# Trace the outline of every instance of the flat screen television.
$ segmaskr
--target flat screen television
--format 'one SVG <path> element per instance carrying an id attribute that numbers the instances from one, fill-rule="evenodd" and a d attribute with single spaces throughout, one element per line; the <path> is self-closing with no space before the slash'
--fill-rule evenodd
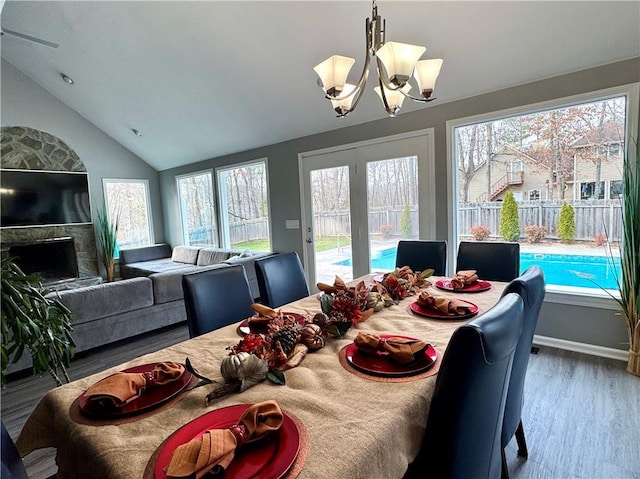
<path id="1" fill-rule="evenodd" d="M 86 172 L 67 172 L 32 170 L 0 169 L 0 228 L 76 224 L 86 224 L 91 222 L 88 181 L 88 176 Z"/>

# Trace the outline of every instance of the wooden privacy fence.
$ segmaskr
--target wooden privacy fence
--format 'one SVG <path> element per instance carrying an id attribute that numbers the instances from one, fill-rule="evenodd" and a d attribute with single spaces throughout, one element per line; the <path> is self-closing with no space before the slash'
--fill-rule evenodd
<path id="1" fill-rule="evenodd" d="M 606 233 L 610 241 L 615 242 L 620 241 L 622 232 L 621 211 L 621 200 L 573 200 L 566 202 L 573 206 L 575 215 L 575 240 L 593 241 L 595 236 Z M 521 234 L 521 238 L 526 238 L 525 227 L 531 225 L 544 226 L 547 230 L 547 238 L 558 239 L 557 228 L 560 211 L 563 201 L 528 201 L 518 202 L 518 214 Z M 502 202 L 486 202 L 482 203 L 470 203 L 460 204 L 458 210 L 458 235 L 470 235 L 470 229 L 477 225 L 484 225 L 490 229 L 492 237 L 500 237 L 500 217 Z"/>
<path id="2" fill-rule="evenodd" d="M 268 238 L 268 225 L 267 218 L 258 218 L 231 223 L 229 224 L 230 240 L 231 244 L 241 243 L 253 240 L 259 240 Z"/>
<path id="3" fill-rule="evenodd" d="M 622 231 L 620 200 L 576 200 L 567 202 L 573 206 L 575 214 L 575 240 L 593 241 L 596 236 L 606 233 L 610 241 L 616 242 L 620 240 Z M 563 202 L 559 201 L 528 201 L 518 202 L 518 214 L 522 239 L 527 237 L 524 227 L 531 225 L 544 226 L 547 230 L 547 238 L 558 239 L 557 228 L 560 209 Z M 471 226 L 484 225 L 490 229 L 492 237 L 499 238 L 500 217 L 502 202 L 462 203 L 458 209 L 458 231 L 461 236 L 470 235 Z M 316 236 L 351 236 L 349 210 L 333 210 L 314 213 L 314 229 Z M 399 235 L 401 217 L 403 208 L 376 208 L 369 211 L 369 231 L 375 234 Z M 268 234 L 267 218 L 233 222 L 229 225 L 232 244 L 267 238 Z M 418 236 L 418 208 L 413 206 L 410 210 L 412 235 Z M 197 232 L 203 237 L 194 239 L 211 242 L 210 236 L 216 232 L 210 227 Z"/>
<path id="4" fill-rule="evenodd" d="M 333 211 L 317 212 L 314 215 L 314 232 L 316 236 L 325 237 L 332 236 L 345 235 L 350 237 L 351 233 L 350 220 L 350 214 L 349 210 L 331 210 Z M 368 217 L 369 225 L 369 230 L 374 234 L 379 234 L 396 235 L 400 234 L 400 220 L 402 213 L 403 207 L 389 209 L 381 208 L 370 209 Z M 418 235 L 418 212 L 417 207 L 410 208 L 410 214 L 412 230 L 412 235 Z"/>

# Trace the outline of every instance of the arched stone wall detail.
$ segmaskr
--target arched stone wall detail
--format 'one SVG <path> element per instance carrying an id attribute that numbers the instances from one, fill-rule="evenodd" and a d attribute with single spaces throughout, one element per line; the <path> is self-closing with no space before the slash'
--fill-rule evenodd
<path id="1" fill-rule="evenodd" d="M 31 128 L 19 126 L 1 127 L 1 164 L 2 168 L 43 170 L 54 171 L 86 172 L 86 168 L 74 150 L 69 147 L 63 140 L 49 133 Z"/>
<path id="2" fill-rule="evenodd" d="M 87 172 L 85 166 L 75 151 L 68 146 L 63 140 L 52 134 L 32 128 L 21 126 L 1 127 L 0 167 L 10 169 L 26 169 L 56 171 Z M 71 225 L 38 226 L 21 228 L 2 228 L 1 233 L 1 244 L 20 243 L 29 243 L 54 238 L 71 237 L 74 241 L 80 278 L 87 277 L 94 277 L 99 275 L 95 234 L 93 225 Z"/>

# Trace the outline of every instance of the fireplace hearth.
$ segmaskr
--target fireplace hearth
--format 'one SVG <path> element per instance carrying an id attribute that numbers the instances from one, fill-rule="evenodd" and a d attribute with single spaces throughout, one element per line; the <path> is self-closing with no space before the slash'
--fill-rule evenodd
<path id="1" fill-rule="evenodd" d="M 73 239 L 69 237 L 59 237 L 27 243 L 10 244 L 8 254 L 15 258 L 15 262 L 26 274 L 37 273 L 42 277 L 44 284 L 77 278 L 79 274 L 76 252 Z"/>

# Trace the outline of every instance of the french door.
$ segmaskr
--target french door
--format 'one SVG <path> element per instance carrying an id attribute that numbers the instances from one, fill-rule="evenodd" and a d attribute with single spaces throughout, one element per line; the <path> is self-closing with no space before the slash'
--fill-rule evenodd
<path id="1" fill-rule="evenodd" d="M 300 167 L 303 209 L 302 225 L 305 243 L 304 260 L 309 284 L 312 290 L 318 282 L 332 283 L 336 274 L 346 281 L 370 272 L 392 269 L 395 258 L 395 249 L 399 238 L 435 238 L 433 139 L 432 129 L 325 150 L 300 154 Z"/>

